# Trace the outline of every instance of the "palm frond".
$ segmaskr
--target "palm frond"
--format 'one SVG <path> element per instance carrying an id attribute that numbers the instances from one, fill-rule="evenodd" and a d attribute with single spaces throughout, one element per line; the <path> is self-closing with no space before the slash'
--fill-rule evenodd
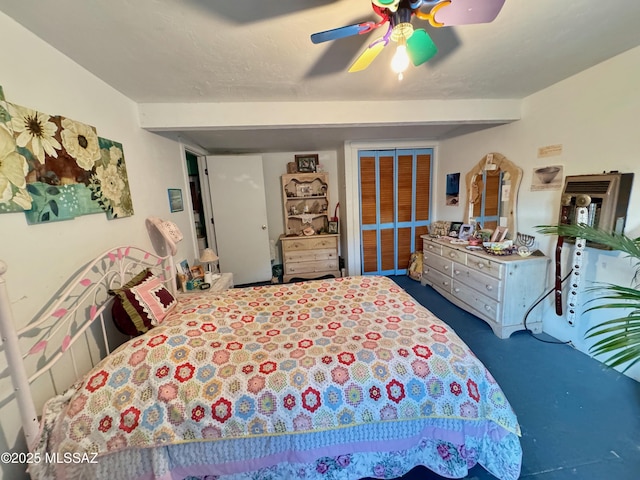
<path id="1" fill-rule="evenodd" d="M 606 364 L 612 367 L 618 367 L 630 362 L 622 371 L 624 372 L 640 361 L 640 349 L 637 345 L 626 349 L 617 349 L 615 354 L 608 357 L 604 360 Z M 610 350 L 605 352 L 591 352 L 595 355 L 598 355 L 606 353 L 610 353 Z"/>
<path id="2" fill-rule="evenodd" d="M 634 288 L 630 287 L 626 287 L 618 285 L 607 283 L 599 282 L 588 288 L 587 291 L 591 292 L 608 291 L 616 294 L 617 295 L 624 295 L 631 299 L 640 300 L 640 291 Z"/>
<path id="3" fill-rule="evenodd" d="M 616 250 L 624 252 L 630 256 L 640 260 L 640 238 L 633 239 L 624 235 L 606 231 L 589 226 L 585 224 L 562 224 L 558 225 L 544 225 L 535 227 L 540 233 L 573 238 L 582 238 L 588 241 L 601 244 Z"/>

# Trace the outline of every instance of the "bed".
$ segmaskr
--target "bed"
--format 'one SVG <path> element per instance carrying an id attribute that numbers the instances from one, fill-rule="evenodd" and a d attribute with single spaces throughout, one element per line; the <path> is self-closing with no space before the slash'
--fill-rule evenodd
<path id="1" fill-rule="evenodd" d="M 511 480 L 519 478 L 522 455 L 517 418 L 494 377 L 451 329 L 386 276 L 358 276 L 181 295 L 160 324 L 109 351 L 111 291 L 147 267 L 175 293 L 173 260 L 133 247 L 117 247 L 99 256 L 76 274 L 29 326 L 16 332 L 0 263 L 0 320 L 7 359 L 16 390 L 29 451 L 29 472 L 33 479 L 211 479 L 230 480 L 303 478 L 316 479 L 397 478 L 420 464 L 447 478 L 465 478 L 470 467 L 480 464 L 498 479 Z M 72 361 L 79 379 L 46 402 L 39 419 L 28 386 L 65 355 L 72 355 L 77 339 L 101 337 L 100 357 L 87 372 Z M 35 363 L 36 373 L 27 372 Z"/>

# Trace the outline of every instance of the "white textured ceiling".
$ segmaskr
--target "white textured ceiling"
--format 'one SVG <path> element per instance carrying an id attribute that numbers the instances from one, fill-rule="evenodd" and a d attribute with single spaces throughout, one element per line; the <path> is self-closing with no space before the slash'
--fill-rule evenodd
<path id="1" fill-rule="evenodd" d="M 387 48 L 366 71 L 348 74 L 346 70 L 367 44 L 382 34 L 382 30 L 315 46 L 308 37 L 313 33 L 372 18 L 369 0 L 0 0 L 0 10 L 128 97 L 139 103 L 275 102 L 440 99 L 520 99 L 640 44 L 640 2 L 633 0 L 602 2 L 591 0 L 508 0 L 494 23 L 435 29 L 414 18 L 413 23 L 428 31 L 440 49 L 436 57 L 420 67 L 411 67 L 400 83 L 388 67 L 394 48 Z M 220 131 L 208 135 L 206 131 L 187 134 L 205 148 L 223 150 L 265 146 L 265 150 L 300 150 L 295 142 L 286 143 L 287 133 L 297 133 L 297 141 L 319 149 L 349 134 L 353 140 L 380 138 L 375 130 L 329 129 L 319 132 L 280 132 L 280 148 L 265 145 L 276 142 L 274 132 Z M 432 125 L 414 130 L 403 128 L 396 135 L 418 138 L 442 138 L 474 127 L 459 130 L 455 125 Z M 385 129 L 387 136 L 396 134 L 393 130 Z"/>

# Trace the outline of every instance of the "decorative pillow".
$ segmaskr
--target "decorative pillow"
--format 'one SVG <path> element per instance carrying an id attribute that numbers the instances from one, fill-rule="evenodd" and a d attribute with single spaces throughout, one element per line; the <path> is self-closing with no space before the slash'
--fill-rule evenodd
<path id="1" fill-rule="evenodd" d="M 142 334 L 161 322 L 177 303 L 175 297 L 166 289 L 161 281 L 147 269 L 137 275 L 119 289 L 110 290 L 110 294 L 115 296 L 112 308 L 112 317 L 118 330 L 125 334 L 135 336 Z"/>

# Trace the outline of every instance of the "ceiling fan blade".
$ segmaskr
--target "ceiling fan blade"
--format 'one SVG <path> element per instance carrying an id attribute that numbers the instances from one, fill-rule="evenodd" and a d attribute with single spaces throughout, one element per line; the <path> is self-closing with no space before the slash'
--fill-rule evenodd
<path id="1" fill-rule="evenodd" d="M 439 51 L 431 38 L 424 29 L 417 29 L 407 40 L 407 53 L 414 66 L 418 66 L 430 60 Z"/>
<path id="2" fill-rule="evenodd" d="M 349 69 L 348 72 L 351 73 L 363 70 L 367 68 L 379 54 L 387 44 L 384 39 L 380 39 L 380 40 L 371 44 L 354 62 Z"/>
<path id="3" fill-rule="evenodd" d="M 491 22 L 497 17 L 503 6 L 506 0 L 449 0 L 449 3 L 443 1 L 440 8 L 433 12 L 433 16 L 436 22 L 445 26 L 487 23 Z"/>
<path id="4" fill-rule="evenodd" d="M 320 43 L 365 33 L 371 29 L 370 22 L 366 22 L 337 28 L 312 34 L 311 39 L 312 43 L 316 44 Z"/>

